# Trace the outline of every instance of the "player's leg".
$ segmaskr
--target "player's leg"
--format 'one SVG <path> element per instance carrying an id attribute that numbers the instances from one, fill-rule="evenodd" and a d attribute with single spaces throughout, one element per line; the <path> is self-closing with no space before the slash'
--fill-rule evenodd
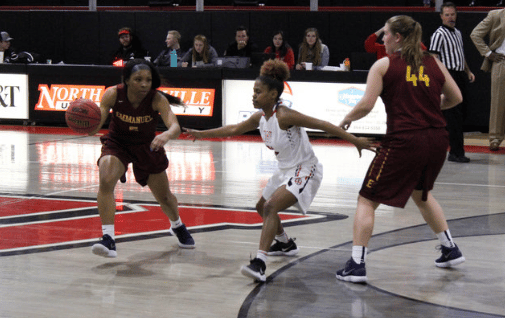
<path id="1" fill-rule="evenodd" d="M 431 193 L 431 191 L 427 193 L 427 201 L 422 201 L 422 191 L 416 189 L 412 194 L 412 198 L 418 207 L 424 219 L 437 236 L 441 244 L 441 248 L 442 256 L 435 261 L 435 265 L 438 267 L 448 267 L 455 266 L 465 261 L 465 259 L 458 247 L 453 241 L 443 210 Z"/>
<path id="2" fill-rule="evenodd" d="M 268 250 L 267 255 L 272 256 L 293 256 L 297 254 L 299 250 L 294 241 L 295 239 L 289 237 L 285 231 L 280 219 L 277 213 L 278 221 L 278 226 L 275 235 L 274 241 Z M 263 218 L 263 212 L 266 201 L 262 196 L 256 205 L 256 209 L 259 215 Z"/>
<path id="3" fill-rule="evenodd" d="M 353 227 L 353 244 L 351 257 L 346 264 L 344 268 L 336 272 L 336 277 L 340 280 L 358 283 L 365 283 L 367 280 L 365 264 L 366 262 L 366 256 L 368 251 L 367 247 L 373 232 L 374 225 L 375 211 L 380 203 L 374 202 L 359 195 L 358 198 L 358 202 Z"/>
<path id="4" fill-rule="evenodd" d="M 154 174 L 150 174 L 147 183 L 154 197 L 160 205 L 162 210 L 169 218 L 171 225 L 170 232 L 171 230 L 172 235 L 177 236 L 178 240 L 178 245 L 183 248 L 194 248 L 195 244 L 194 240 L 181 220 L 179 214 L 177 197 L 170 191 L 169 183 L 166 171 L 162 171 L 161 173 Z"/>
<path id="5" fill-rule="evenodd" d="M 265 203 L 263 207 L 263 225 L 259 248 L 263 251 L 268 251 L 268 250 L 272 243 L 276 234 L 279 234 L 279 229 L 282 229 L 280 218 L 278 212 L 285 210 L 294 205 L 297 201 L 296 197 L 291 192 L 287 190 L 285 184 L 277 189 L 274 193 Z"/>
<path id="6" fill-rule="evenodd" d="M 287 190 L 285 184 L 277 189 L 269 199 L 265 201 L 262 208 L 260 208 L 263 219 L 263 225 L 260 240 L 259 249 L 255 258 L 251 260 L 249 265 L 242 266 L 241 271 L 242 274 L 261 282 L 265 282 L 266 278 L 265 272 L 266 266 L 267 254 L 271 246 L 280 224 L 280 219 L 277 212 L 287 209 L 298 201 L 291 192 Z"/>
<path id="7" fill-rule="evenodd" d="M 97 197 L 98 210 L 101 218 L 103 236 L 100 242 L 92 246 L 92 251 L 94 254 L 106 257 L 115 257 L 117 256 L 115 244 L 114 225 L 116 206 L 114 195 L 114 190 L 117 183 L 120 178 L 124 173 L 126 169 L 124 165 L 116 156 L 110 155 L 106 155 L 99 159 L 99 187 Z"/>

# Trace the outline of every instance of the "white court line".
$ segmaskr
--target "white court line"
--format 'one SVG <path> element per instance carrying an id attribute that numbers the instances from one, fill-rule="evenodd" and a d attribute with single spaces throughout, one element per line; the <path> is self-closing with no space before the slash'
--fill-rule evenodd
<path id="1" fill-rule="evenodd" d="M 505 185 L 498 185 L 480 184 L 474 184 L 456 183 L 450 183 L 440 182 L 436 182 L 436 184 L 445 185 L 465 186 L 485 187 L 496 188 L 505 188 Z"/>

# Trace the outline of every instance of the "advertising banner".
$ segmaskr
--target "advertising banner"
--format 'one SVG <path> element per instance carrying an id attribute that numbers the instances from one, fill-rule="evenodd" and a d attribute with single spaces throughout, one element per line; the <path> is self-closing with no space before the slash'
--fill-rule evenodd
<path id="1" fill-rule="evenodd" d="M 0 119 L 29 119 L 28 88 L 28 76 L 23 74 L 0 74 Z"/>
<path id="2" fill-rule="evenodd" d="M 71 101 L 79 98 L 92 99 L 98 106 L 106 89 L 106 86 L 66 84 L 54 84 L 50 85 L 44 84 L 39 84 L 38 89 L 40 93 L 38 102 L 35 106 L 35 110 L 42 111 L 66 111 Z M 187 107 L 172 107 L 172 111 L 177 115 L 190 116 L 205 116 L 210 117 L 213 115 L 215 99 L 215 89 L 203 88 L 173 88 L 161 87 L 157 89 L 173 96 L 181 98 Z"/>
<path id="3" fill-rule="evenodd" d="M 293 82 L 285 82 L 285 87 L 282 96 L 283 104 L 309 116 L 328 121 L 335 125 L 339 125 L 347 113 L 357 104 L 364 94 L 366 85 L 362 83 L 332 83 L 310 82 Z M 246 119 L 257 110 L 253 108 L 252 99 L 254 80 L 224 80 L 223 93 L 223 102 L 224 120 L 223 125 L 235 124 Z M 386 115 L 384 105 L 379 97 L 372 112 L 362 119 L 352 123 L 348 131 L 352 133 L 371 134 L 386 134 Z"/>

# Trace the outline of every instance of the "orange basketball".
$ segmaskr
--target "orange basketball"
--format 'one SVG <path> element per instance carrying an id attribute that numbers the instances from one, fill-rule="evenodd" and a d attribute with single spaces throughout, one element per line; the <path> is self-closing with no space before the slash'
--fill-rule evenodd
<path id="1" fill-rule="evenodd" d="M 92 100 L 79 98 L 71 102 L 68 107 L 66 111 L 65 118 L 67 124 L 74 132 L 86 134 L 94 130 L 99 125 L 101 118 L 101 112 L 99 107 Z"/>

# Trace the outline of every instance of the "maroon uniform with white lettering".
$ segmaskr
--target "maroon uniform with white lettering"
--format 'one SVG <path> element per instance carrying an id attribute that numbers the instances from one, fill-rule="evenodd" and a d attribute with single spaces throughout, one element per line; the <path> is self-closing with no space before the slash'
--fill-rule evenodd
<path id="1" fill-rule="evenodd" d="M 385 105 L 387 116 L 387 132 L 375 157 L 370 166 L 359 194 L 372 201 L 396 207 L 404 207 L 414 189 L 423 191 L 423 200 L 427 199 L 427 192 L 433 189 L 434 183 L 445 161 L 446 153 L 449 145 L 448 134 L 445 128 L 446 124 L 440 108 L 442 88 L 445 82 L 444 76 L 432 56 L 424 55 L 422 67 L 418 70 L 413 70 L 397 53 L 389 56 L 390 64 L 386 73 L 383 78 L 383 89 L 381 97 Z"/>
<path id="2" fill-rule="evenodd" d="M 157 151 L 151 151 L 150 145 L 155 136 L 159 118 L 159 113 L 152 108 L 152 102 L 157 90 L 151 90 L 136 109 L 133 107 L 127 98 L 127 88 L 123 83 L 117 86 L 117 98 L 112 110 L 112 114 L 108 134 L 101 137 L 102 147 L 102 152 L 99 159 L 106 155 L 112 155 L 118 158 L 123 164 L 127 171 L 129 162 L 133 164 L 133 169 L 136 181 L 142 186 L 146 186 L 149 175 L 159 173 L 165 170 L 168 166 L 168 160 L 164 148 L 161 148 Z M 124 176 L 121 181 L 125 181 Z"/>

